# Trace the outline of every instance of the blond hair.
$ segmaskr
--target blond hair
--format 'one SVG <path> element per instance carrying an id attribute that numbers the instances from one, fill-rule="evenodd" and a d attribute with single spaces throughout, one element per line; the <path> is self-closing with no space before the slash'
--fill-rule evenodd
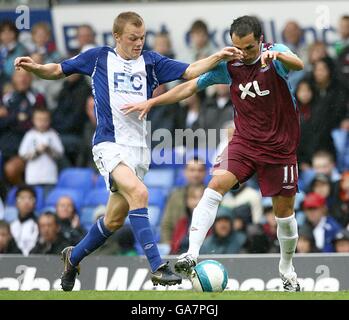
<path id="1" fill-rule="evenodd" d="M 116 34 L 121 35 L 127 22 L 137 27 L 140 27 L 145 24 L 141 16 L 134 12 L 130 11 L 127 12 L 124 12 L 118 15 L 115 19 L 113 25 L 113 33 Z"/>
<path id="2" fill-rule="evenodd" d="M 37 29 L 44 29 L 46 33 L 50 35 L 51 33 L 51 29 L 48 23 L 44 22 L 39 22 L 37 23 L 33 26 L 31 31 L 33 35 L 34 34 L 39 30 Z"/>

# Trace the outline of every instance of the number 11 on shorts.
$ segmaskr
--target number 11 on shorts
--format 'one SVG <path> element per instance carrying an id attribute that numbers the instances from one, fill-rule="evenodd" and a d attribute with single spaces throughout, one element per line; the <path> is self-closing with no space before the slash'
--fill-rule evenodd
<path id="1" fill-rule="evenodd" d="M 284 184 L 291 183 L 291 184 L 294 183 L 295 177 L 295 166 L 293 165 L 291 166 L 284 166 L 284 177 L 283 182 Z M 296 170 L 297 172 L 297 168 L 296 166 Z"/>

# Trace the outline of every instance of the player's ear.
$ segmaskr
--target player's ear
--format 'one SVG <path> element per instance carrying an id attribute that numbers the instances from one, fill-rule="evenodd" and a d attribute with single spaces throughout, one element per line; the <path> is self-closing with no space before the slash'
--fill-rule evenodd
<path id="1" fill-rule="evenodd" d="M 119 39 L 120 37 L 120 35 L 118 33 L 113 33 L 113 37 L 116 43 Z"/>

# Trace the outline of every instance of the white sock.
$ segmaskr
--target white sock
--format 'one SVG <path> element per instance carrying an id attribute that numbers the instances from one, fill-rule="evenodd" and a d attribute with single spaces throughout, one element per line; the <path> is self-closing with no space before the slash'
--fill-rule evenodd
<path id="1" fill-rule="evenodd" d="M 192 255 L 195 259 L 199 256 L 199 252 L 203 242 L 206 236 L 208 231 L 213 224 L 215 220 L 218 208 L 219 205 L 223 198 L 221 194 L 209 188 L 206 188 L 202 197 L 197 206 L 193 211 L 192 220 L 190 229 L 189 240 L 189 246 L 188 253 Z"/>
<path id="2" fill-rule="evenodd" d="M 298 238 L 298 233 L 297 222 L 295 218 L 295 214 L 285 218 L 280 218 L 276 217 L 277 227 L 277 235 L 280 245 L 280 249 L 281 257 L 279 265 L 279 272 L 283 274 L 287 273 L 292 271 L 292 259 L 296 249 Z"/>

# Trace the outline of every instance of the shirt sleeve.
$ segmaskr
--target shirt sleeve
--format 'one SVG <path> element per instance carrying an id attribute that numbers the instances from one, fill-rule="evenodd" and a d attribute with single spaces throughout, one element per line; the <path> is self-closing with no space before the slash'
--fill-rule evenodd
<path id="1" fill-rule="evenodd" d="M 214 68 L 210 71 L 202 75 L 198 78 L 197 85 L 199 91 L 203 90 L 209 86 L 216 84 L 231 84 L 232 80 L 228 72 L 226 62 L 222 61 Z"/>
<path id="2" fill-rule="evenodd" d="M 32 132 L 28 131 L 24 136 L 24 137 L 21 142 L 18 153 L 19 153 L 20 156 L 25 158 L 35 152 L 35 148 L 34 146 Z"/>
<path id="3" fill-rule="evenodd" d="M 278 60 L 274 60 L 273 63 L 278 73 L 283 77 L 287 76 L 289 72 L 289 70 L 282 62 Z M 270 51 L 276 51 L 289 54 L 291 55 L 295 55 L 286 45 L 282 44 L 275 44 L 271 47 Z"/>
<path id="4" fill-rule="evenodd" d="M 190 65 L 164 56 L 156 52 L 152 52 L 153 57 L 155 60 L 155 73 L 158 80 L 160 84 L 177 80 L 182 78 L 182 76 L 188 67 Z"/>
<path id="5" fill-rule="evenodd" d="M 100 47 L 98 48 L 93 48 L 88 50 L 62 62 L 61 65 L 63 72 L 66 76 L 68 76 L 75 73 L 92 76 L 93 71 L 101 49 Z"/>
<path id="6" fill-rule="evenodd" d="M 62 156 L 64 152 L 64 148 L 60 138 L 58 134 L 54 131 L 52 130 L 50 134 L 51 140 L 52 138 L 51 143 L 50 145 L 52 149 L 58 156 Z"/>

